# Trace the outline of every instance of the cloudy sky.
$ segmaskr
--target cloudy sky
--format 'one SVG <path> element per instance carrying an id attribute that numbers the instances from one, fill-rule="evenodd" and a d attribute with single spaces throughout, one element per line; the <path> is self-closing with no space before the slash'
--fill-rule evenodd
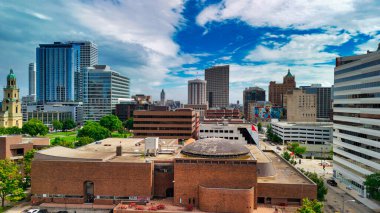
<path id="1" fill-rule="evenodd" d="M 124 1 L 112 0 L 107 1 L 97 0 L 68 1 L 62 0 L 39 0 L 10 1 L 2 0 L 0 6 L 0 86 L 5 85 L 5 76 L 12 67 L 18 78 L 22 95 L 27 94 L 28 63 L 35 61 L 35 48 L 41 43 L 50 43 L 55 41 L 90 40 L 95 42 L 99 49 L 99 63 L 109 65 L 115 70 L 131 78 L 132 94 L 141 93 L 153 95 L 154 99 L 158 99 L 161 89 L 165 88 L 167 99 L 187 101 L 187 81 L 196 77 L 203 78 L 205 68 L 215 65 L 230 64 L 230 103 L 242 99 L 242 91 L 245 87 L 260 86 L 267 90 L 269 80 L 281 81 L 288 68 L 295 74 L 298 86 L 320 83 L 327 87 L 333 84 L 334 57 L 347 55 L 364 53 L 368 50 L 376 50 L 380 37 L 380 27 L 379 2 L 375 0 L 242 0 L 187 0 L 128 0 Z"/>

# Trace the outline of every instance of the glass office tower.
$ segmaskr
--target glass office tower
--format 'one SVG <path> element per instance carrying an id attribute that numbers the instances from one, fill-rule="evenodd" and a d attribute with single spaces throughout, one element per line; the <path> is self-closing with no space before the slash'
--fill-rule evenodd
<path id="1" fill-rule="evenodd" d="M 93 65 L 95 66 L 84 68 L 82 71 L 82 80 L 83 102 L 83 117 L 85 121 L 90 120 L 99 121 L 103 116 L 112 114 L 116 104 L 119 103 L 119 99 L 130 98 L 130 82 L 129 78 L 121 75 L 117 72 L 112 70 L 109 66 L 105 65 Z"/>

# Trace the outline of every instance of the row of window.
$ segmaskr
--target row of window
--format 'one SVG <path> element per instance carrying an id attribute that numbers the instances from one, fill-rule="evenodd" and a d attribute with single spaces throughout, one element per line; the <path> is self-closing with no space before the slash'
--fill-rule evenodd
<path id="1" fill-rule="evenodd" d="M 222 138 L 232 140 L 237 140 L 240 138 L 236 137 L 219 137 L 217 138 Z M 203 136 L 200 138 L 213 138 L 215 137 L 209 136 Z"/>
<path id="2" fill-rule="evenodd" d="M 365 94 L 358 94 L 342 95 L 338 95 L 334 96 L 334 99 L 350 99 L 367 98 L 375 98 L 380 97 L 380 93 L 367 93 Z"/>
<path id="3" fill-rule="evenodd" d="M 206 130 L 208 129 L 205 130 L 201 129 L 200 132 L 211 133 L 232 133 L 235 131 L 231 130 Z"/>
<path id="4" fill-rule="evenodd" d="M 332 115 L 341 116 L 351 117 L 360 118 L 376 119 L 380 119 L 380 115 L 378 114 L 372 114 L 356 113 L 346 113 L 340 112 L 336 112 Z"/>
<path id="5" fill-rule="evenodd" d="M 334 104 L 334 107 L 339 108 L 380 108 L 380 104 Z"/>
<path id="6" fill-rule="evenodd" d="M 335 75 L 338 75 L 351 72 L 354 71 L 365 68 L 377 65 L 380 65 L 380 60 L 376 60 L 372 61 L 365 63 L 350 67 L 340 70 L 335 72 Z"/>
<path id="7" fill-rule="evenodd" d="M 357 89 L 369 88 L 374 87 L 378 87 L 380 86 L 380 82 L 371 82 L 367 83 L 364 83 L 352 85 L 345 86 L 339 87 L 334 88 L 334 91 L 343 91 Z"/>

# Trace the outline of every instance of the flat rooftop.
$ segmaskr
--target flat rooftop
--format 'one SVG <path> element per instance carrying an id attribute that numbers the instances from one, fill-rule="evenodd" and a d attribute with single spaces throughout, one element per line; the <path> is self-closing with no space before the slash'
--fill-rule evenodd
<path id="1" fill-rule="evenodd" d="M 333 125 L 333 123 L 331 122 L 274 122 L 273 125 L 275 125 L 283 127 L 332 127 Z"/>
<path id="2" fill-rule="evenodd" d="M 264 154 L 272 161 L 272 165 L 273 165 L 276 171 L 276 175 L 275 176 L 263 177 L 258 177 L 258 183 L 268 183 L 289 184 L 314 184 L 313 182 L 306 177 L 295 168 L 289 164 L 275 153 L 272 151 L 265 151 Z"/>

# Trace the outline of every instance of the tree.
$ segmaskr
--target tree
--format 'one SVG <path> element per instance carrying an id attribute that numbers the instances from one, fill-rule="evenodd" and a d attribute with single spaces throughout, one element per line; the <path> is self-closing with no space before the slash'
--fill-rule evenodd
<path id="1" fill-rule="evenodd" d="M 72 129 L 76 127 L 76 122 L 75 124 L 74 120 L 70 119 L 67 119 L 63 121 L 63 128 L 61 128 L 65 131 Z"/>
<path id="2" fill-rule="evenodd" d="M 297 212 L 302 213 L 323 213 L 323 203 L 319 202 L 316 200 L 309 200 L 308 198 L 304 198 L 306 199 L 303 199 L 303 205 L 297 211 Z"/>
<path id="3" fill-rule="evenodd" d="M 100 119 L 100 125 L 106 128 L 110 131 L 112 132 L 118 130 L 122 128 L 122 123 L 117 116 L 113 115 L 106 115 Z"/>
<path id="4" fill-rule="evenodd" d="M 45 126 L 40 120 L 36 119 L 31 119 L 23 125 L 22 129 L 23 133 L 28 134 L 33 137 L 39 135 L 46 135 L 48 132 L 48 127 Z"/>
<path id="5" fill-rule="evenodd" d="M 133 118 L 129 118 L 128 120 L 124 121 L 123 125 L 126 129 L 130 130 L 133 129 Z"/>
<path id="6" fill-rule="evenodd" d="M 19 171 L 19 168 L 16 163 L 8 160 L 0 160 L 0 195 L 2 207 L 4 207 L 5 201 L 5 200 L 12 201 L 16 201 L 21 199 L 25 197 L 25 194 L 23 193 L 22 182 L 22 177 Z"/>
<path id="7" fill-rule="evenodd" d="M 296 142 L 291 142 L 290 144 L 289 142 L 287 149 L 295 154 L 295 155 L 300 156 L 306 152 L 306 147 L 304 147 L 300 146 L 300 143 Z"/>
<path id="8" fill-rule="evenodd" d="M 23 160 L 23 165 L 25 180 L 26 180 L 25 183 L 24 188 L 29 187 L 30 185 L 31 166 L 32 161 L 34 157 L 35 152 L 38 151 L 35 149 L 33 149 L 25 153 Z"/>
<path id="9" fill-rule="evenodd" d="M 313 172 L 314 173 L 305 171 L 304 174 L 315 183 L 317 184 L 317 199 L 320 201 L 324 201 L 325 195 L 326 195 L 328 190 L 324 183 L 324 182 L 323 178 L 317 175 L 317 173 Z"/>
<path id="10" fill-rule="evenodd" d="M 262 125 L 260 121 L 257 125 L 258 131 L 258 132 L 262 132 Z"/>
<path id="11" fill-rule="evenodd" d="M 51 143 L 52 146 L 61 146 L 69 148 L 74 148 L 75 146 L 74 142 L 73 141 L 69 141 L 61 137 L 57 137 L 53 139 Z"/>
<path id="12" fill-rule="evenodd" d="M 62 130 L 63 128 L 63 123 L 61 121 L 57 120 L 53 120 L 52 123 L 54 130 Z"/>
<path id="13" fill-rule="evenodd" d="M 6 129 L 7 128 L 1 127 L 0 128 L 0 135 L 4 135 L 7 134 Z"/>
<path id="14" fill-rule="evenodd" d="M 88 121 L 83 127 L 82 129 L 78 130 L 77 138 L 84 137 L 89 137 L 95 140 L 96 141 L 101 140 L 110 136 L 111 135 L 110 131 L 106 128 L 102 127 L 98 122 L 92 121 Z"/>
<path id="15" fill-rule="evenodd" d="M 12 126 L 14 127 L 10 127 L 6 128 L 6 134 L 14 135 L 21 134 L 22 134 L 22 129 L 16 126 Z"/>
<path id="16" fill-rule="evenodd" d="M 289 152 L 285 151 L 282 155 L 283 158 L 288 161 L 290 160 L 291 156 Z"/>
<path id="17" fill-rule="evenodd" d="M 87 136 L 79 138 L 78 142 L 74 145 L 78 146 L 83 146 L 91 143 L 94 142 L 94 139 Z"/>
<path id="18" fill-rule="evenodd" d="M 366 187 L 366 189 L 369 194 L 370 198 L 380 201 L 380 172 L 378 172 L 370 175 L 366 176 L 366 180 L 365 180 L 364 184 Z"/>

